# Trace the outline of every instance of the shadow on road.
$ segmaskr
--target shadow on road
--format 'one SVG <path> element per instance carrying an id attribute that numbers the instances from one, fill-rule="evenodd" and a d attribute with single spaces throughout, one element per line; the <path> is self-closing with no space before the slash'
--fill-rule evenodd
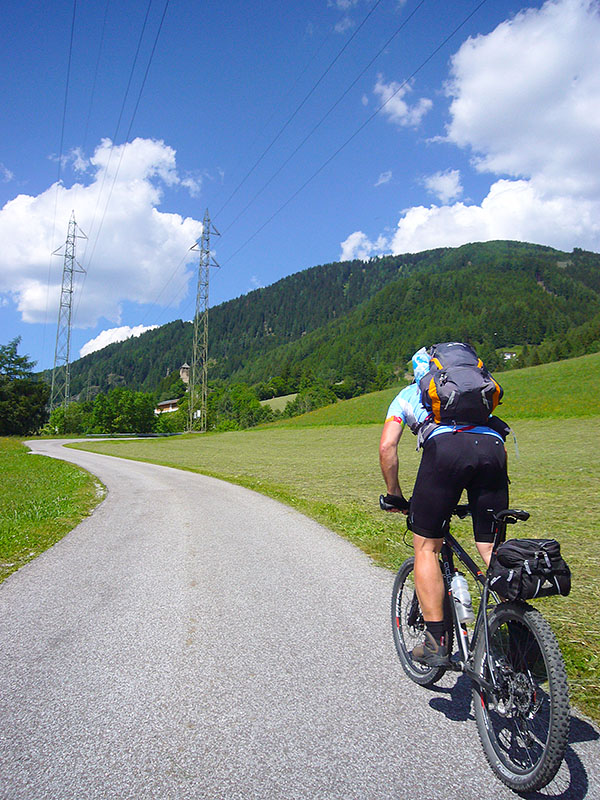
<path id="1" fill-rule="evenodd" d="M 599 741 L 600 735 L 597 730 L 584 719 L 571 715 L 571 723 L 569 741 L 562 766 L 553 781 L 541 791 L 530 793 L 523 793 L 521 796 L 530 800 L 582 800 L 588 796 L 589 784 L 587 772 L 583 763 L 572 745 L 584 742 Z M 471 680 L 462 674 L 451 687 L 433 686 L 430 691 L 440 696 L 432 697 L 429 702 L 431 708 L 443 714 L 448 719 L 455 722 L 461 722 L 475 719 L 471 710 Z"/>

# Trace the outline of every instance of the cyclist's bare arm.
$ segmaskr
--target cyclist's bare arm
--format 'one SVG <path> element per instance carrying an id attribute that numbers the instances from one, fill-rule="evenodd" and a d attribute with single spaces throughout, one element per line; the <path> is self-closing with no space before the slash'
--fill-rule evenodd
<path id="1" fill-rule="evenodd" d="M 384 425 L 380 440 L 379 451 L 380 465 L 386 486 L 389 495 L 398 496 L 403 496 L 400 486 L 398 476 L 398 466 L 399 468 L 397 447 L 403 430 L 403 425 L 394 419 L 386 421 Z"/>

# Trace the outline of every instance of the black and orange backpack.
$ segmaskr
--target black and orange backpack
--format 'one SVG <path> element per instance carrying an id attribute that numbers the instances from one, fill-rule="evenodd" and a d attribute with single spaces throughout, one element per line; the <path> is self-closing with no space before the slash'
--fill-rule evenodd
<path id="1" fill-rule="evenodd" d="M 484 425 L 501 400 L 503 391 L 471 346 L 460 342 L 438 343 L 427 350 L 431 360 L 429 372 L 419 381 L 422 403 L 430 413 L 430 419 L 436 423 L 478 425 Z"/>

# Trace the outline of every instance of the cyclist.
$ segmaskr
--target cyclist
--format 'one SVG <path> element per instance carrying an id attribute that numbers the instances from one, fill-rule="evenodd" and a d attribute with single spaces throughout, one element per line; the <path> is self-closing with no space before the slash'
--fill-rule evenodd
<path id="1" fill-rule="evenodd" d="M 445 590 L 438 557 L 452 511 L 460 499 L 463 489 L 467 491 L 476 545 L 485 563 L 489 565 L 494 539 L 492 513 L 508 507 L 508 479 L 504 441 L 509 428 L 499 419 L 490 417 L 490 424 L 496 428 L 485 426 L 435 424 L 427 421 L 428 412 L 421 402 L 419 380 L 429 371 L 429 357 L 424 347 L 415 353 L 412 359 L 414 382 L 399 393 L 389 407 L 379 446 L 380 465 L 387 489 L 386 502 L 398 511 L 408 515 L 408 527 L 412 531 L 415 557 L 414 568 L 415 587 L 426 626 L 424 642 L 412 650 L 413 660 L 432 666 L 442 666 L 448 662 L 443 606 Z M 410 503 L 404 498 L 399 481 L 398 443 L 406 425 L 418 436 L 422 448 L 422 456 Z"/>

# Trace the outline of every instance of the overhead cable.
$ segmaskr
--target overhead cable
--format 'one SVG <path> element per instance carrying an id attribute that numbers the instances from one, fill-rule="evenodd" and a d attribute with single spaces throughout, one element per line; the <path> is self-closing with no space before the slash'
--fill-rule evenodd
<path id="1" fill-rule="evenodd" d="M 100 189 L 97 196 L 95 207 L 91 223 L 88 227 L 90 238 L 94 237 L 93 252 L 95 249 L 97 238 L 97 233 L 93 233 L 93 229 L 95 222 L 99 204 L 106 180 L 107 175 L 114 150 L 125 107 L 136 66 L 150 11 L 153 0 L 148 0 L 143 24 L 138 38 L 137 47 L 129 74 L 128 80 L 120 110 L 119 115 L 112 140 L 106 167 L 104 171 Z"/>
<path id="2" fill-rule="evenodd" d="M 77 0 L 74 0 L 73 5 L 66 77 L 61 129 L 56 188 L 52 229 L 50 245 L 50 251 L 54 252 L 54 239 L 56 226 L 58 195 L 61 182 L 64 142 L 65 127 L 70 81 L 74 36 L 75 23 L 77 6 Z M 47 323 L 50 290 L 52 258 L 50 256 L 47 284 L 45 318 L 43 331 L 42 353 L 45 348 L 45 331 Z"/>
<path id="3" fill-rule="evenodd" d="M 482 0 L 453 30 L 432 52 L 395 90 L 356 130 L 279 208 L 228 258 L 223 262 L 222 266 L 226 265 L 243 249 L 321 173 L 345 148 L 350 142 L 354 140 L 389 103 L 436 55 L 476 13 L 488 0 Z"/>
<path id="4" fill-rule="evenodd" d="M 281 172 L 330 115 L 382 53 L 406 25 L 423 4 L 427 1 L 421 0 L 418 4 L 407 18 L 402 23 L 388 39 L 376 54 L 362 70 L 333 105 L 328 110 L 325 114 L 319 121 L 302 140 L 283 163 L 251 199 L 222 233 L 223 237 L 227 232 L 243 215 L 254 202 Z"/>
<path id="5" fill-rule="evenodd" d="M 105 205 L 103 214 L 96 232 L 91 255 L 87 263 L 88 271 L 92 261 L 112 196 L 113 192 L 124 155 L 125 147 L 128 142 L 141 99 L 142 95 L 154 56 L 169 4 L 170 0 L 166 0 L 161 18 L 154 40 L 151 52 L 146 67 L 143 79 L 138 93 L 136 102 L 132 113 L 125 139 L 125 143 L 122 147 L 118 164 L 114 174 L 110 190 Z M 133 72 L 133 67 L 125 97 L 126 98 Z M 115 145 L 113 141 L 109 157 L 109 161 Z M 138 45 L 138 52 L 143 34 L 143 29 Z M 108 171 L 108 163 L 103 177 L 104 179 Z M 120 124 L 122 114 L 121 110 L 117 131 Z M 148 12 L 150 7 L 152 0 L 150 0 L 148 7 Z M 146 24 L 147 14 L 144 23 L 144 29 Z"/>
<path id="6" fill-rule="evenodd" d="M 377 0 L 355 31 L 348 39 L 332 61 L 280 130 L 259 158 L 236 187 L 216 214 L 215 218 L 221 213 L 269 151 L 304 105 L 364 25 L 382 0 Z M 183 263 L 187 260 L 188 250 L 173 271 L 168 281 L 164 284 L 156 298 L 155 302 L 162 296 L 168 285 L 173 279 Z M 327 40 L 326 38 L 313 57 L 304 68 L 287 94 L 289 94 L 305 72 L 316 55 Z M 167 309 L 181 290 L 181 286 L 167 306 Z M 148 314 L 145 315 L 143 322 L 148 318 Z M 268 121 L 262 129 L 267 127 Z M 275 110 L 269 120 L 274 116 Z M 230 224 L 227 230 L 232 227 Z"/>
<path id="7" fill-rule="evenodd" d="M 243 178 L 214 216 L 215 220 L 224 209 L 261 162 L 293 120 L 327 75 L 382 1 L 383 0 L 376 0 L 373 6 L 356 29 L 348 39 L 328 66 L 276 135 L 270 143 Z"/>

